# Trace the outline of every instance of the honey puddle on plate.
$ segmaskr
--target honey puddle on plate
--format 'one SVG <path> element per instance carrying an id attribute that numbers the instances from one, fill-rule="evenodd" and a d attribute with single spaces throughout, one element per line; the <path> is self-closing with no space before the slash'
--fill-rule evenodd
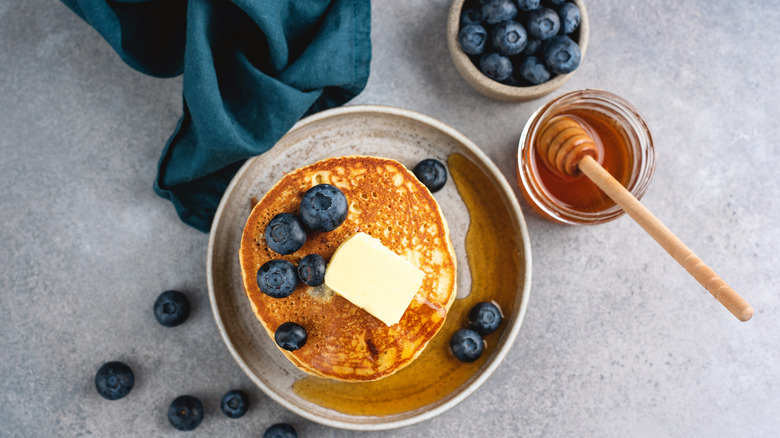
<path id="1" fill-rule="evenodd" d="M 443 400 L 474 377 L 492 353 L 507 325 L 506 317 L 497 331 L 485 337 L 486 347 L 482 357 L 473 363 L 461 363 L 450 353 L 449 342 L 454 332 L 467 325 L 467 312 L 479 301 L 494 301 L 507 316 L 514 307 L 523 277 L 521 245 L 509 213 L 498 191 L 489 179 L 476 165 L 460 154 L 453 154 L 447 159 L 450 174 L 470 214 L 470 222 L 466 237 L 466 249 L 472 281 L 471 292 L 467 297 L 455 300 L 441 330 L 430 342 L 424 351 L 413 363 L 394 374 L 378 381 L 358 383 L 341 382 L 309 376 L 295 382 L 291 388 L 299 397 L 321 406 L 350 415 L 373 416 L 386 416 L 412 411 Z"/>

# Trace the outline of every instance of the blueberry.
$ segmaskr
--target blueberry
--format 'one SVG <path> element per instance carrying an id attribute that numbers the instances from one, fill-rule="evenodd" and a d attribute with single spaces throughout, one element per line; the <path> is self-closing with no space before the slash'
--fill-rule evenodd
<path id="1" fill-rule="evenodd" d="M 544 53 L 544 60 L 548 67 L 553 73 L 564 74 L 574 71 L 579 65 L 581 58 L 581 53 L 578 45 L 567 36 L 555 36 L 550 42 Z"/>
<path id="2" fill-rule="evenodd" d="M 291 262 L 280 259 L 271 260 L 263 264 L 259 269 L 257 273 L 257 283 L 260 290 L 267 295 L 273 298 L 284 298 L 292 294 L 297 285 L 298 279 L 295 266 Z"/>
<path id="3" fill-rule="evenodd" d="M 528 56 L 518 67 L 520 76 L 532 84 L 537 85 L 543 83 L 550 79 L 551 75 L 547 67 L 542 60 L 534 56 Z"/>
<path id="4" fill-rule="evenodd" d="M 336 187 L 328 184 L 319 184 L 308 190 L 304 195 L 300 205 L 300 213 L 302 221 L 309 229 L 326 232 L 334 230 L 343 223 L 347 216 L 348 211 L 347 200 L 342 191 Z"/>
<path id="5" fill-rule="evenodd" d="M 460 28 L 473 24 L 479 24 L 483 21 L 483 17 L 480 6 L 474 8 L 462 9 L 460 20 Z"/>
<path id="6" fill-rule="evenodd" d="M 480 69 L 483 74 L 496 81 L 503 81 L 510 77 L 513 68 L 510 60 L 505 56 L 495 53 L 492 53 L 485 55 L 480 59 Z"/>
<path id="7" fill-rule="evenodd" d="M 463 27 L 459 33 L 459 41 L 462 49 L 466 54 L 473 55 L 483 54 L 485 48 L 485 44 L 488 38 L 488 34 L 484 27 L 478 24 L 472 24 Z"/>
<path id="8" fill-rule="evenodd" d="M 222 397 L 221 404 L 221 409 L 224 414 L 230 418 L 238 418 L 246 414 L 249 407 L 249 400 L 247 394 L 240 390 L 231 390 Z"/>
<path id="9" fill-rule="evenodd" d="M 468 312 L 469 327 L 481 335 L 487 335 L 498 329 L 502 321 L 502 315 L 499 308 L 493 302 L 479 302 Z"/>
<path id="10" fill-rule="evenodd" d="M 134 381 L 134 376 L 130 367 L 124 363 L 116 361 L 104 363 L 99 369 L 95 378 L 95 384 L 98 394 L 104 398 L 110 400 L 117 400 L 126 396 L 133 387 Z"/>
<path id="11" fill-rule="evenodd" d="M 440 190 L 447 182 L 447 173 L 445 165 L 441 162 L 435 159 L 429 158 L 421 161 L 413 168 L 413 172 L 420 182 L 428 188 L 431 193 L 434 193 Z"/>
<path id="12" fill-rule="evenodd" d="M 293 351 L 301 348 L 306 344 L 308 337 L 305 328 L 298 324 L 293 322 L 285 322 L 278 327 L 274 335 L 274 338 L 278 346 L 289 351 Z"/>
<path id="13" fill-rule="evenodd" d="M 543 4 L 547 7 L 552 8 L 558 8 L 562 6 L 567 0 L 543 0 Z"/>
<path id="14" fill-rule="evenodd" d="M 536 39 L 528 39 L 526 46 L 527 47 L 523 50 L 522 55 L 534 55 L 539 49 L 541 45 L 541 41 Z"/>
<path id="15" fill-rule="evenodd" d="M 526 29 L 530 37 L 541 40 L 545 40 L 557 35 L 560 29 L 560 20 L 558 15 L 553 9 L 543 8 L 529 12 L 526 19 Z"/>
<path id="16" fill-rule="evenodd" d="M 175 428 L 181 431 L 189 431 L 195 429 L 202 421 L 204 413 L 203 405 L 197 398 L 187 395 L 182 395 L 173 400 L 168 409 L 168 418 L 171 425 Z"/>
<path id="17" fill-rule="evenodd" d="M 486 0 L 482 5 L 481 10 L 484 21 L 490 25 L 494 25 L 506 20 L 510 20 L 516 17 L 518 12 L 516 5 L 512 0 Z"/>
<path id="18" fill-rule="evenodd" d="M 472 362 L 478 359 L 482 354 L 484 346 L 483 340 L 477 332 L 470 329 L 464 328 L 457 331 L 450 340 L 450 345 L 453 355 L 459 360 L 463 362 Z"/>
<path id="19" fill-rule="evenodd" d="M 517 87 L 522 86 L 526 86 L 528 85 L 518 74 L 516 69 L 513 69 L 513 73 L 506 79 L 500 82 L 502 83 L 511 86 L 515 86 Z"/>
<path id="20" fill-rule="evenodd" d="M 517 1 L 518 9 L 524 11 L 529 11 L 540 8 L 540 0 L 515 0 Z"/>
<path id="21" fill-rule="evenodd" d="M 570 34 L 574 32 L 580 24 L 581 18 L 580 10 L 578 8 L 575 3 L 567 2 L 558 10 L 561 26 L 560 32 L 563 34 Z"/>
<path id="22" fill-rule="evenodd" d="M 291 213 L 280 213 L 273 217 L 267 225 L 265 229 L 265 237 L 266 243 L 270 249 L 280 254 L 285 255 L 293 253 L 302 247 L 306 240 L 306 232 L 301 222 L 298 217 Z"/>
<path id="23" fill-rule="evenodd" d="M 326 263 L 323 257 L 318 254 L 309 254 L 300 261 L 297 269 L 300 280 L 307 285 L 314 287 L 319 286 L 324 283 L 324 277 L 326 269 Z"/>
<path id="24" fill-rule="evenodd" d="M 167 327 L 172 327 L 180 325 L 188 318 L 190 310 L 190 304 L 185 294 L 178 291 L 168 290 L 159 295 L 154 304 L 153 310 L 155 317 L 160 324 Z"/>
<path id="25" fill-rule="evenodd" d="M 521 53 L 525 49 L 528 40 L 526 31 L 521 24 L 512 20 L 500 23 L 493 31 L 492 36 L 493 45 L 498 51 L 501 54 L 509 56 Z"/>
<path id="26" fill-rule="evenodd" d="M 271 426 L 264 432 L 263 438 L 297 438 L 298 436 L 296 431 L 291 425 L 282 423 L 278 423 Z"/>

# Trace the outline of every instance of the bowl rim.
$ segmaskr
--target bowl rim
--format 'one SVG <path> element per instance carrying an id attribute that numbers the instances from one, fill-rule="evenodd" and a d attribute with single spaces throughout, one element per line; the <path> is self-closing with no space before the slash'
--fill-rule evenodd
<path id="1" fill-rule="evenodd" d="M 549 94 L 562 86 L 577 71 L 557 76 L 541 84 L 527 87 L 517 87 L 503 84 L 487 77 L 474 65 L 470 59 L 460 48 L 457 37 L 459 32 L 461 11 L 466 0 L 454 0 L 451 5 L 448 16 L 446 34 L 450 56 L 456 68 L 462 77 L 474 88 L 483 95 L 499 100 L 510 102 L 519 102 L 537 99 Z M 581 53 L 581 64 L 584 59 L 589 42 L 590 27 L 588 13 L 583 0 L 569 0 L 577 5 L 580 10 L 581 20 L 579 27 L 579 38 L 578 43 Z"/>

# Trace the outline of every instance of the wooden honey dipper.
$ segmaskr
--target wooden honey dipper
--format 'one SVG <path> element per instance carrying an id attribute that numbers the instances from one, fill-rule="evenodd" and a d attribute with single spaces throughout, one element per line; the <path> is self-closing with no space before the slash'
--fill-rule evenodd
<path id="1" fill-rule="evenodd" d="M 620 183 L 598 163 L 598 148 L 590 136 L 578 122 L 568 116 L 556 116 L 545 122 L 540 131 L 538 150 L 546 164 L 554 170 L 569 176 L 576 176 L 583 173 L 604 192 L 633 219 L 708 291 L 740 321 L 747 321 L 753 316 L 753 307 L 724 281 L 642 204 Z"/>

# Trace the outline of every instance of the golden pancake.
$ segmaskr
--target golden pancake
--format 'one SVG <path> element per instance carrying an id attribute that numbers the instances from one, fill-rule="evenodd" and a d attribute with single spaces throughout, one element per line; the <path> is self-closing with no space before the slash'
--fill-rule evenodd
<path id="1" fill-rule="evenodd" d="M 277 327 L 288 320 L 301 325 L 307 330 L 308 341 L 301 349 L 291 351 L 280 349 L 294 365 L 309 374 L 344 381 L 371 381 L 390 375 L 412 362 L 443 325 L 447 312 L 455 297 L 456 264 L 447 224 L 435 199 L 424 185 L 403 164 L 390 159 L 362 156 L 348 156 L 323 160 L 296 170 L 283 177 L 254 207 L 246 223 L 240 247 L 240 260 L 245 291 L 255 314 L 272 338 Z M 262 265 L 271 259 L 285 259 L 296 265 L 306 255 L 317 252 L 328 262 L 341 243 L 351 236 L 362 231 L 378 239 L 387 247 L 424 272 L 423 283 L 398 323 L 388 326 L 372 315 L 324 286 L 313 288 L 300 282 L 290 297 L 276 299 L 259 291 L 256 275 Z M 286 212 L 297 214 L 302 197 L 308 189 L 323 182 L 338 187 L 347 198 L 349 213 L 343 224 L 331 232 L 309 232 L 305 244 L 293 254 L 282 256 L 267 248 L 264 235 L 266 225 L 276 214 Z"/>

